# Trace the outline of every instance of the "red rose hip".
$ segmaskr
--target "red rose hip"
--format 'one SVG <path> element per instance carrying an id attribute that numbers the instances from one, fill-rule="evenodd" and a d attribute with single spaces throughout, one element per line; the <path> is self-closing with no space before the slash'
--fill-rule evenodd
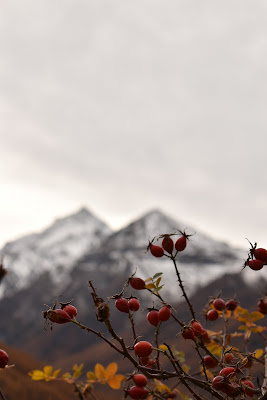
<path id="1" fill-rule="evenodd" d="M 5 367 L 8 363 L 8 355 L 4 350 L 0 349 L 0 368 L 5 368 Z"/>
<path id="2" fill-rule="evenodd" d="M 249 390 L 249 388 L 254 389 L 255 389 L 255 387 L 253 383 L 253 382 L 248 379 L 244 379 L 243 381 L 242 379 L 242 383 L 245 387 L 247 386 L 244 391 L 245 391 L 245 392 L 249 397 L 253 397 L 254 393 L 253 392 Z"/>
<path id="3" fill-rule="evenodd" d="M 206 316 L 209 321 L 213 321 L 217 320 L 219 315 L 218 314 L 217 310 L 213 309 L 212 309 L 208 311 L 206 315 Z"/>
<path id="4" fill-rule="evenodd" d="M 135 343 L 134 350 L 135 354 L 139 357 L 149 357 L 153 350 L 152 347 L 151 343 L 150 343 L 146 341 L 141 341 L 136 344 Z"/>
<path id="5" fill-rule="evenodd" d="M 164 249 L 159 246 L 153 245 L 155 244 L 150 243 L 149 247 L 150 249 L 151 254 L 155 257 L 159 258 L 163 256 L 164 254 Z"/>
<path id="6" fill-rule="evenodd" d="M 203 328 L 202 328 L 201 324 L 197 321 L 193 321 L 191 324 L 191 327 L 195 336 L 197 337 L 201 336 Z"/>
<path id="7" fill-rule="evenodd" d="M 128 302 L 129 308 L 131 311 L 135 311 L 139 310 L 140 306 L 139 300 L 135 298 L 130 298 Z"/>
<path id="8" fill-rule="evenodd" d="M 144 280 L 140 278 L 136 277 L 130 277 L 129 280 L 130 284 L 134 289 L 139 290 L 145 289 L 145 287 L 146 285 Z"/>
<path id="9" fill-rule="evenodd" d="M 172 254 L 174 246 L 174 243 L 172 239 L 168 236 L 168 235 L 164 237 L 162 241 L 162 246 L 164 250 L 170 254 Z"/>
<path id="10" fill-rule="evenodd" d="M 145 376 L 142 374 L 137 374 L 132 377 L 132 378 L 135 384 L 135 385 L 143 387 L 147 385 L 147 380 L 146 376 Z"/>
<path id="11" fill-rule="evenodd" d="M 145 388 L 138 386 L 133 386 L 127 391 L 127 395 L 133 399 L 146 399 L 148 396 L 149 392 Z"/>
<path id="12" fill-rule="evenodd" d="M 156 327 L 157 327 L 160 321 L 159 318 L 159 313 L 158 311 L 153 309 L 154 310 L 150 310 L 147 315 L 147 319 L 150 324 Z"/>
<path id="13" fill-rule="evenodd" d="M 247 264 L 251 269 L 257 271 L 257 270 L 261 270 L 263 268 L 264 264 L 265 263 L 261 260 L 257 259 L 253 260 L 249 260 Z"/>
<path id="14" fill-rule="evenodd" d="M 225 309 L 225 303 L 222 299 L 218 298 L 213 301 L 213 305 L 216 310 L 221 311 Z"/>
<path id="15" fill-rule="evenodd" d="M 184 327 L 182 330 L 182 337 L 186 340 L 195 340 L 195 336 L 193 330 L 189 327 Z"/>
<path id="16" fill-rule="evenodd" d="M 210 369 L 216 368 L 218 366 L 218 362 L 213 358 L 209 355 L 208 355 L 204 357 L 204 363 L 207 368 Z"/>
<path id="17" fill-rule="evenodd" d="M 256 248 L 258 249 L 254 249 L 252 252 L 254 256 L 257 260 L 260 260 L 264 262 L 265 263 L 267 263 L 267 250 L 263 248 Z"/>
<path id="18" fill-rule="evenodd" d="M 236 301 L 237 300 L 231 299 L 226 302 L 225 306 L 227 310 L 234 311 L 236 308 L 238 304 L 238 302 Z"/>
<path id="19" fill-rule="evenodd" d="M 53 309 L 47 311 L 47 318 L 52 322 L 60 324 L 63 324 L 68 322 L 72 319 L 69 314 L 65 311 L 61 309 L 51 310 Z"/>
<path id="20" fill-rule="evenodd" d="M 70 305 L 66 305 L 63 309 L 64 311 L 68 313 L 71 318 L 71 319 L 77 316 L 77 310 L 73 305 L 69 304 Z"/>
<path id="21" fill-rule="evenodd" d="M 158 314 L 159 320 L 164 322 L 165 321 L 169 320 L 169 319 L 171 316 L 171 311 L 169 306 L 167 305 L 163 306 L 159 311 Z"/>
<path id="22" fill-rule="evenodd" d="M 175 247 L 176 251 L 183 251 L 186 247 L 187 243 L 187 239 L 185 235 L 184 235 L 178 239 L 175 244 Z"/>
<path id="23" fill-rule="evenodd" d="M 129 311 L 129 304 L 127 300 L 127 299 L 121 297 L 117 299 L 115 303 L 115 307 L 121 312 L 128 313 Z"/>

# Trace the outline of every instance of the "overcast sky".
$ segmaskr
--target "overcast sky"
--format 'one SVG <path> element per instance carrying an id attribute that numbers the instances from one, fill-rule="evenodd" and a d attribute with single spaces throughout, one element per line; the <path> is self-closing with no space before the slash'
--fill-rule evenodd
<path id="1" fill-rule="evenodd" d="M 153 207 L 160 208 L 181 222 L 236 245 L 247 246 L 245 237 L 267 247 L 267 180 L 266 176 L 267 124 L 267 4 L 265 0 L 206 0 L 101 0 L 9 0 L 0 4 L 0 179 L 1 183 L 0 232 L 0 245 L 23 234 L 42 229 L 56 218 L 72 213 L 84 205 L 114 228 L 119 228 Z"/>

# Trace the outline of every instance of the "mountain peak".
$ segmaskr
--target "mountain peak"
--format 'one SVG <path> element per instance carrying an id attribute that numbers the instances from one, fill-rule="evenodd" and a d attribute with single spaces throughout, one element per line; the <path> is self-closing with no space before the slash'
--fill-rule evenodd
<path id="1" fill-rule="evenodd" d="M 55 220 L 49 227 L 38 233 L 26 236 L 5 245 L 1 252 L 4 256 L 5 262 L 5 267 L 8 269 L 9 273 L 1 288 L 1 292 L 11 290 L 15 290 L 29 285 L 33 279 L 47 271 L 52 275 L 55 280 L 63 280 L 68 276 L 68 272 L 72 267 L 85 253 L 99 247 L 104 239 L 113 232 L 107 225 L 94 215 L 87 208 L 82 207 L 75 213 Z"/>

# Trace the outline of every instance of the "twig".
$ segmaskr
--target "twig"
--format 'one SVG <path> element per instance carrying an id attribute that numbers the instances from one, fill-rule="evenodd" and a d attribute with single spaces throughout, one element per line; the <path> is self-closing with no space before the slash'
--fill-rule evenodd
<path id="1" fill-rule="evenodd" d="M 86 326 L 77 321 L 78 320 L 73 319 L 69 321 L 79 326 L 82 329 L 86 330 L 87 332 L 92 333 L 99 337 L 107 343 L 113 348 L 121 354 L 123 355 L 124 353 L 110 341 L 106 338 L 105 337 L 101 332 L 98 332 L 93 329 Z"/>
<path id="2" fill-rule="evenodd" d="M 6 400 L 6 399 L 2 391 L 1 390 L 0 388 L 0 395 L 2 399 L 2 400 Z"/>
<path id="3" fill-rule="evenodd" d="M 266 344 L 265 351 L 265 357 L 264 355 L 265 365 L 264 378 L 262 386 L 262 390 L 263 396 L 267 397 L 267 346 Z"/>
<path id="4" fill-rule="evenodd" d="M 85 397 L 84 397 L 82 392 L 76 383 L 77 382 L 73 382 L 74 388 L 75 386 L 75 391 L 78 392 L 79 399 L 81 400 L 85 400 Z"/>
<path id="5" fill-rule="evenodd" d="M 134 322 L 133 315 L 135 313 L 130 313 L 129 311 L 129 317 L 131 324 L 132 330 L 133 332 L 134 344 L 136 344 L 138 340 L 138 338 L 136 334 Z"/>
<path id="6" fill-rule="evenodd" d="M 182 282 L 179 271 L 178 270 L 175 258 L 174 256 L 171 256 L 171 258 L 173 262 L 175 269 L 179 284 L 180 287 L 182 291 L 184 297 L 189 307 L 191 313 L 194 320 L 196 319 L 195 317 L 195 313 L 193 309 L 193 307 L 185 291 L 185 289 Z"/>

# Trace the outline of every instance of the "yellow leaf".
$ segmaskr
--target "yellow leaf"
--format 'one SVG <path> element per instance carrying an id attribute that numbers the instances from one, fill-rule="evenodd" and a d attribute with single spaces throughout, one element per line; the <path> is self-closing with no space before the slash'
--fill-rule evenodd
<path id="1" fill-rule="evenodd" d="M 147 284 L 146 287 L 148 289 L 154 289 L 155 288 L 155 284 L 153 283 L 149 283 L 151 284 Z"/>
<path id="2" fill-rule="evenodd" d="M 156 281 L 156 286 L 158 287 L 161 280 L 161 277 L 159 277 Z"/>
<path id="3" fill-rule="evenodd" d="M 151 277 L 148 278 L 144 281 L 147 282 L 152 281 L 153 278 Z"/>
<path id="4" fill-rule="evenodd" d="M 183 364 L 182 367 L 182 368 L 185 373 L 189 373 L 190 368 L 187 364 Z"/>
<path id="5" fill-rule="evenodd" d="M 156 379 L 154 379 L 154 381 L 156 385 L 157 390 L 161 393 L 164 392 L 172 393 L 170 389 L 169 389 L 167 385 L 164 384 L 160 381 Z"/>
<path id="6" fill-rule="evenodd" d="M 63 379 L 69 379 L 73 376 L 68 372 L 66 374 L 65 372 L 62 376 Z"/>
<path id="7" fill-rule="evenodd" d="M 249 328 L 245 325 L 242 325 L 237 328 L 240 330 L 246 330 Z"/>
<path id="8" fill-rule="evenodd" d="M 160 346 L 159 344 L 159 349 L 163 350 L 164 351 L 168 351 L 168 349 L 166 345 L 162 344 Z"/>
<path id="9" fill-rule="evenodd" d="M 265 328 L 261 326 L 259 326 L 251 328 L 251 331 L 255 333 L 260 333 L 265 330 Z"/>
<path id="10" fill-rule="evenodd" d="M 210 370 L 206 369 L 206 373 L 207 377 L 211 380 L 213 380 L 214 376 L 212 372 Z M 200 370 L 200 371 L 202 375 L 206 375 L 204 373 L 204 370 L 202 366 Z"/>
<path id="11" fill-rule="evenodd" d="M 96 381 L 96 377 L 94 373 L 92 371 L 88 371 L 86 375 L 87 375 L 87 377 L 90 382 L 94 382 Z"/>
<path id="12" fill-rule="evenodd" d="M 236 319 L 241 322 L 246 323 L 250 322 L 248 321 L 250 320 L 246 317 L 241 316 L 237 316 Z"/>
<path id="13" fill-rule="evenodd" d="M 250 316 L 251 316 L 252 321 L 254 322 L 260 319 L 264 318 L 264 314 L 263 314 L 259 312 L 255 311 L 256 312 L 251 312 Z"/>
<path id="14" fill-rule="evenodd" d="M 121 383 L 125 378 L 123 375 L 115 375 L 114 377 L 108 380 L 108 385 L 113 389 L 120 389 Z"/>
<path id="15" fill-rule="evenodd" d="M 43 368 L 45 375 L 47 375 L 48 377 L 51 376 L 53 368 L 52 366 L 46 366 Z"/>
<path id="16" fill-rule="evenodd" d="M 43 371 L 38 370 L 34 370 L 30 372 L 29 371 L 29 376 L 31 376 L 32 380 L 40 380 L 45 379 L 45 375 Z"/>
<path id="17" fill-rule="evenodd" d="M 58 369 L 54 371 L 52 376 L 54 377 L 52 378 L 57 378 L 57 377 L 59 374 L 61 370 L 62 369 Z"/>
<path id="18" fill-rule="evenodd" d="M 99 363 L 98 362 L 95 366 L 95 373 L 96 377 L 100 380 L 105 380 L 105 370 L 103 366 Z"/>
<path id="19" fill-rule="evenodd" d="M 254 355 L 255 358 L 260 358 L 263 354 L 263 349 L 257 349 Z"/>
<path id="20" fill-rule="evenodd" d="M 83 363 L 78 366 L 76 363 L 73 367 L 74 374 L 72 375 L 76 378 L 77 378 L 82 374 L 82 370 L 84 365 Z"/>
<path id="21" fill-rule="evenodd" d="M 109 364 L 106 369 L 105 372 L 105 376 L 106 380 L 108 380 L 112 378 L 113 378 L 117 371 L 118 367 L 116 363 L 114 362 L 110 364 Z"/>
<path id="22" fill-rule="evenodd" d="M 219 357 L 221 356 L 222 346 L 215 342 L 216 341 L 211 341 L 210 343 L 206 344 L 207 347 L 210 352 L 215 355 Z"/>
<path id="23" fill-rule="evenodd" d="M 239 306 L 237 306 L 234 312 L 235 317 L 236 316 L 240 314 L 244 315 L 248 317 L 249 317 L 249 313 L 248 310 L 243 308 Z"/>

